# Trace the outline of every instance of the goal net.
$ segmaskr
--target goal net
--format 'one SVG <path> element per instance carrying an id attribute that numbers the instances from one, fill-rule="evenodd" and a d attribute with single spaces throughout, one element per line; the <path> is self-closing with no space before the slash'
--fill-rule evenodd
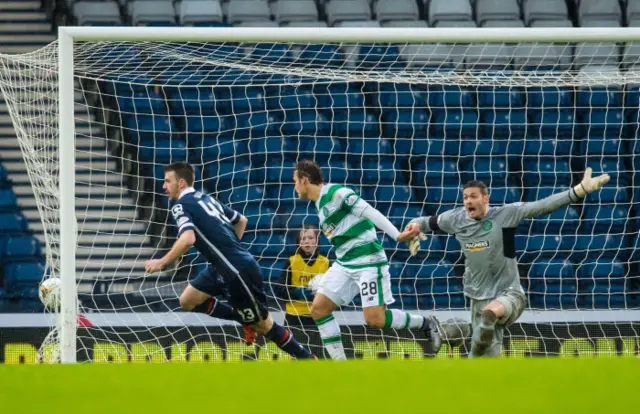
<path id="1" fill-rule="evenodd" d="M 491 205 L 536 200 L 576 185 L 587 166 L 613 177 L 610 184 L 581 203 L 523 223 L 516 229 L 515 244 L 528 305 L 521 319 L 507 330 L 503 351 L 506 356 L 597 355 L 635 355 L 640 321 L 636 254 L 638 197 L 636 143 L 640 97 L 640 76 L 636 70 L 640 49 L 623 38 L 616 43 L 561 42 L 477 43 L 471 35 L 466 42 L 367 43 L 357 42 L 238 42 L 231 31 L 228 42 L 128 41 L 75 41 L 73 47 L 73 89 L 75 134 L 75 183 L 59 183 L 61 141 L 69 137 L 59 136 L 58 42 L 28 55 L 1 56 L 0 87 L 7 101 L 40 213 L 46 250 L 47 277 L 60 277 L 60 234 L 60 186 L 75 185 L 77 322 L 77 361 L 203 361 L 287 358 L 277 348 L 260 341 L 253 347 L 244 344 L 240 325 L 181 310 L 177 299 L 189 280 L 207 265 L 193 249 L 178 263 L 159 274 L 145 275 L 144 262 L 167 252 L 177 235 L 162 186 L 164 164 L 186 160 L 196 167 L 196 189 L 208 192 L 249 218 L 243 241 L 259 262 L 274 319 L 285 320 L 288 289 L 285 269 L 298 247 L 296 238 L 303 225 L 319 223 L 312 202 L 298 200 L 293 188 L 293 167 L 298 160 L 313 159 L 322 166 L 326 181 L 348 185 L 402 229 L 414 217 L 437 214 L 462 204 L 462 184 L 476 178 L 489 185 Z M 438 316 L 442 322 L 455 317 L 469 321 L 469 301 L 463 295 L 464 258 L 456 238 L 442 234 L 428 235 L 418 256 L 380 234 L 389 259 L 395 307 Z M 419 332 L 365 328 L 357 300 L 337 313 L 349 357 L 423 358 L 429 356 L 427 340 Z M 324 355 L 316 326 L 293 326 L 292 333 L 315 353 Z M 52 330 L 41 350 L 45 361 L 57 360 L 58 326 L 51 316 Z M 439 357 L 464 356 L 467 348 L 444 345 Z M 336 258 L 323 235 L 318 250 L 332 262 Z"/>

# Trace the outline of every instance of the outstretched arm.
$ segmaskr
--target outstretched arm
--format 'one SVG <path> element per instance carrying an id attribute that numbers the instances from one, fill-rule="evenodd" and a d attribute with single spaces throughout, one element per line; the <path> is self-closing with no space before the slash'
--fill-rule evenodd
<path id="1" fill-rule="evenodd" d="M 558 210 L 583 199 L 586 195 L 599 189 L 604 185 L 609 182 L 610 178 L 607 173 L 597 177 L 592 177 L 592 169 L 588 167 L 584 174 L 583 180 L 576 186 L 566 191 L 549 196 L 543 199 L 532 202 L 522 203 L 515 203 L 511 205 L 513 210 L 513 225 L 519 224 L 522 220 L 548 214 Z"/>
<path id="2" fill-rule="evenodd" d="M 161 258 L 150 260 L 145 263 L 145 270 L 150 274 L 161 270 L 185 254 L 191 246 L 195 243 L 196 239 L 195 234 L 193 230 L 186 230 L 181 234 L 172 247 L 170 251 Z"/>

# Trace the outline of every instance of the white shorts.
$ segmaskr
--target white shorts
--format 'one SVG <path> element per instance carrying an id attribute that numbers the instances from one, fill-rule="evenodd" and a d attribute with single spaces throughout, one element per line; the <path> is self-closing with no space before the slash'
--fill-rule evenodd
<path id="1" fill-rule="evenodd" d="M 388 305 L 394 302 L 391 290 L 390 274 L 388 265 L 358 269 L 348 269 L 336 263 L 334 263 L 325 274 L 318 289 L 318 292 L 328 297 L 339 307 L 345 305 L 350 304 L 358 293 L 361 295 L 362 307 L 366 307 Z"/>

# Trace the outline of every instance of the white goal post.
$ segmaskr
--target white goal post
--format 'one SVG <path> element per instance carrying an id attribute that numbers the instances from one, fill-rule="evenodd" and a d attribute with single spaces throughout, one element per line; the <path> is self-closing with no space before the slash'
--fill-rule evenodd
<path id="1" fill-rule="evenodd" d="M 81 43 L 124 42 L 131 44 L 147 42 L 151 46 L 168 42 L 167 51 L 179 43 L 243 43 L 252 44 L 277 43 L 305 45 L 310 44 L 334 44 L 344 47 L 359 44 L 446 44 L 451 45 L 486 44 L 501 45 L 534 44 L 549 48 L 554 44 L 573 46 L 584 43 L 640 43 L 640 28 L 425 28 L 222 28 L 164 27 L 59 27 L 57 47 L 58 81 L 58 110 L 59 236 L 59 274 L 62 281 L 62 296 L 59 322 L 60 361 L 64 363 L 75 363 L 78 355 L 77 340 L 78 299 L 76 267 L 76 251 L 78 244 L 78 222 L 76 216 L 76 154 L 75 73 L 77 66 L 76 44 Z M 632 65 L 614 74 L 609 70 L 585 72 L 569 67 L 552 74 L 545 74 L 517 69 L 500 70 L 488 69 L 480 64 L 476 67 L 456 63 L 445 71 L 436 70 L 400 70 L 383 67 L 366 68 L 343 66 L 334 69 L 312 65 L 280 64 L 276 61 L 269 65 L 259 61 L 243 61 L 232 58 L 226 64 L 228 68 L 246 69 L 248 65 L 254 64 L 256 70 L 273 75 L 291 75 L 325 80 L 385 82 L 393 84 L 417 83 L 426 87 L 437 84 L 495 88 L 540 87 L 623 87 L 640 83 L 640 70 Z M 613 317 L 614 322 L 638 322 L 636 302 L 627 302 L 622 306 L 614 306 L 602 312 L 624 312 Z M 594 236 L 618 235 L 618 230 L 597 229 L 591 224 L 587 235 Z M 626 226 L 620 235 L 633 240 L 635 234 Z M 422 173 L 422 186 L 429 190 L 428 174 Z M 522 109 L 515 104 L 504 107 L 504 113 Z M 456 58 L 465 59 L 463 48 L 450 55 Z M 638 185 L 635 181 L 628 189 L 631 200 Z M 25 58 L 24 63 L 37 69 L 37 61 Z M 572 316 L 575 323 L 581 319 L 587 323 L 590 317 Z M 207 57 L 199 57 L 196 53 L 189 58 L 206 62 Z M 439 189 L 445 191 L 450 185 L 442 180 Z M 633 216 L 625 218 L 625 224 L 634 225 Z M 586 251 L 586 256 L 600 253 L 600 249 Z M 557 234 L 543 226 L 542 234 Z M 99 76 L 94 67 L 88 78 Z M 625 265 L 634 262 L 632 258 L 622 259 Z M 15 120 L 21 114 L 17 109 L 12 114 Z M 604 172 L 627 174 L 626 170 Z M 620 201 L 616 200 L 611 202 L 614 209 Z M 512 142 L 522 139 L 510 136 Z M 393 138 L 378 135 L 378 139 Z M 477 133 L 476 139 L 486 138 Z M 557 174 L 563 174 L 564 170 L 558 169 Z M 579 298 L 581 291 L 573 295 Z M 567 257 L 573 252 L 566 251 Z"/>

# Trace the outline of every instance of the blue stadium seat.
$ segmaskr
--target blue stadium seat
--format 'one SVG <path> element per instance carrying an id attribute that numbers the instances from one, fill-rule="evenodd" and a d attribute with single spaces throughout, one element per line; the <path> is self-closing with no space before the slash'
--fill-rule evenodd
<path id="1" fill-rule="evenodd" d="M 350 182 L 355 182 L 359 172 L 354 170 L 349 164 L 343 161 L 333 160 L 329 163 L 321 163 L 319 164 L 323 171 L 325 182 L 334 183 L 336 184 Z M 292 173 L 290 177 L 293 177 Z"/>
<path id="2" fill-rule="evenodd" d="M 567 259 L 571 253 L 571 249 L 575 243 L 575 236 L 567 235 L 563 235 L 549 232 L 542 234 L 518 234 L 515 236 L 516 250 L 520 263 L 530 263 L 536 259 L 545 258 Z"/>
<path id="3" fill-rule="evenodd" d="M 523 106 L 523 96 L 521 92 L 518 88 L 494 87 L 480 87 L 478 90 L 478 104 L 480 107 L 499 108 L 515 108 Z"/>
<path id="4" fill-rule="evenodd" d="M 606 87 L 588 87 L 579 89 L 576 93 L 576 103 L 578 107 L 585 108 L 592 108 L 607 107 L 614 108 L 622 106 L 622 94 L 620 88 L 613 86 Z"/>
<path id="5" fill-rule="evenodd" d="M 136 116 L 125 116 L 125 133 L 130 139 L 132 144 L 137 145 L 144 140 L 163 139 L 171 139 L 171 133 L 177 131 L 175 124 L 169 116 L 165 115 L 140 115 Z"/>
<path id="6" fill-rule="evenodd" d="M 517 187 L 494 187 L 490 189 L 490 203 L 499 205 L 513 203 L 521 201 L 522 197 L 521 190 Z"/>
<path id="7" fill-rule="evenodd" d="M 463 171 L 463 179 L 465 182 L 471 180 L 480 180 L 490 187 L 504 187 L 514 182 L 510 176 L 509 161 L 506 156 L 497 156 L 493 157 L 477 157 L 474 159 L 464 159 L 460 164 Z"/>
<path id="8" fill-rule="evenodd" d="M 422 186 L 426 187 L 447 185 L 454 186 L 458 186 L 461 180 L 458 165 L 455 158 L 426 157 L 415 161 L 413 167 L 413 184 L 417 186 Z"/>
<path id="9" fill-rule="evenodd" d="M 313 66 L 319 66 L 328 68 L 335 67 L 342 65 L 344 60 L 344 57 L 341 50 L 337 45 L 329 44 L 306 44 L 301 46 L 296 62 L 306 66 L 310 65 Z"/>
<path id="10" fill-rule="evenodd" d="M 187 149 L 186 142 L 181 139 L 175 138 L 173 139 L 166 139 L 152 140 L 146 139 L 141 142 L 138 151 L 138 159 L 143 163 L 156 163 L 167 164 L 182 161 L 187 161 Z"/>
<path id="11" fill-rule="evenodd" d="M 454 205 L 462 205 L 463 201 L 462 195 L 462 191 L 461 187 L 457 186 L 443 185 L 445 186 L 427 186 L 427 192 L 425 201 L 428 203 L 432 203 Z"/>
<path id="12" fill-rule="evenodd" d="M 608 258 L 617 258 L 618 260 L 625 261 L 628 259 L 632 252 L 628 237 L 620 234 L 595 234 L 591 235 L 581 234 L 575 235 L 575 243 L 571 250 L 571 260 L 579 264 L 586 259 L 591 259 L 607 257 Z"/>
<path id="13" fill-rule="evenodd" d="M 287 65 L 292 63 L 293 59 L 289 46 L 284 43 L 257 43 L 249 53 L 250 58 L 255 59 L 255 64 L 262 65 L 260 64 L 267 65 L 278 64 Z"/>
<path id="14" fill-rule="evenodd" d="M 341 139 L 334 138 L 329 136 L 320 136 L 316 137 L 311 137 L 298 140 L 298 151 L 301 153 L 312 153 L 316 162 L 330 162 L 330 159 L 339 159 L 345 155 L 345 149 L 342 145 Z"/>
<path id="15" fill-rule="evenodd" d="M 462 252 L 460 244 L 454 236 L 450 235 L 441 234 L 437 236 L 439 240 L 441 245 L 444 249 L 445 253 L 445 259 L 452 263 L 456 263 L 460 259 Z"/>
<path id="16" fill-rule="evenodd" d="M 417 270 L 417 266 L 410 265 L 405 262 L 397 262 L 391 261 L 389 265 L 389 270 L 393 284 L 394 279 L 411 280 L 415 278 Z"/>
<path id="17" fill-rule="evenodd" d="M 233 188 L 230 193 L 228 202 L 231 207 L 236 203 L 249 202 L 263 202 L 266 195 L 266 191 L 265 186 L 258 184 L 251 184 L 251 185 Z"/>
<path id="18" fill-rule="evenodd" d="M 6 289 L 10 292 L 12 292 L 29 287 L 36 287 L 42 281 L 44 274 L 44 264 L 41 262 L 17 262 L 15 263 L 10 263 L 3 266 L 3 271 Z"/>
<path id="19" fill-rule="evenodd" d="M 247 85 L 245 86 L 232 86 L 228 88 L 229 92 L 229 97 L 231 101 L 231 110 L 233 114 L 238 115 L 263 111 L 267 111 L 267 105 L 265 97 L 266 93 L 265 88 L 260 86 L 253 86 Z"/>
<path id="20" fill-rule="evenodd" d="M 251 172 L 251 181 L 255 183 L 268 182 L 282 182 L 286 183 L 293 182 L 293 174 L 295 167 L 295 163 L 294 161 L 278 158 L 273 158 L 265 165 L 265 169 L 254 167 Z"/>
<path id="21" fill-rule="evenodd" d="M 480 122 L 483 127 L 485 136 L 498 137 L 511 137 L 518 138 L 526 136 L 527 124 L 526 110 L 512 109 L 499 110 L 497 109 L 486 109 L 481 111 Z"/>
<path id="22" fill-rule="evenodd" d="M 473 137 L 477 136 L 478 116 L 477 112 L 470 110 L 463 110 L 452 108 L 448 108 L 446 112 L 437 112 L 433 124 L 433 131 L 435 136 L 448 138 L 453 137 L 457 138 L 468 137 Z"/>
<path id="23" fill-rule="evenodd" d="M 361 44 L 358 49 L 358 62 L 357 64 L 359 69 L 381 69 L 401 66 L 399 56 L 399 52 L 398 47 L 393 45 L 373 44 Z"/>
<path id="24" fill-rule="evenodd" d="M 609 174 L 611 180 L 608 186 L 626 187 L 630 185 L 631 177 L 628 173 L 628 168 L 625 164 L 624 159 L 619 157 L 590 157 L 592 158 L 587 158 L 585 167 L 591 167 L 593 171 L 593 176 L 598 176 L 605 173 Z"/>
<path id="25" fill-rule="evenodd" d="M 393 160 L 382 159 L 377 162 L 365 162 L 362 166 L 362 180 L 366 183 L 375 183 L 402 184 L 404 180 L 402 176 L 402 167 L 396 164 Z"/>
<path id="26" fill-rule="evenodd" d="M 421 205 L 420 207 L 412 205 L 391 205 L 389 220 L 398 228 L 404 228 L 408 224 L 410 220 L 423 215 L 422 209 Z"/>
<path id="27" fill-rule="evenodd" d="M 585 156 L 596 156 L 600 155 L 607 156 L 623 156 L 628 154 L 627 144 L 627 140 L 623 138 L 601 138 L 599 134 L 598 136 L 592 136 L 581 140 L 579 145 L 580 153 Z"/>
<path id="28" fill-rule="evenodd" d="M 625 121 L 623 109 L 612 107 L 607 107 L 600 109 L 592 109 L 582 113 L 579 120 L 581 126 L 580 130 L 582 137 L 587 139 L 596 138 L 600 139 L 605 138 L 620 138 L 623 134 L 625 126 Z"/>
<path id="29" fill-rule="evenodd" d="M 166 102 L 162 96 L 151 91 L 137 91 L 133 90 L 126 94 L 117 95 L 117 104 L 119 112 L 124 115 L 144 115 L 167 114 L 167 109 Z"/>
<path id="30" fill-rule="evenodd" d="M 6 188 L 4 189 L 0 189 L 0 211 L 6 212 L 15 211 L 18 207 L 17 203 L 17 199 L 14 191 L 10 188 Z"/>
<path id="31" fill-rule="evenodd" d="M 448 110 L 453 110 L 461 108 L 474 108 L 474 93 L 471 89 L 458 86 L 444 85 L 436 85 L 429 88 L 429 105 L 432 109 L 445 108 Z"/>
<path id="32" fill-rule="evenodd" d="M 620 293 L 624 292 L 624 288 L 627 271 L 623 263 L 615 259 L 604 259 L 582 263 L 578 267 L 577 272 L 579 280 L 579 287 L 581 292 L 606 294 L 615 293 Z"/>
<path id="33" fill-rule="evenodd" d="M 512 141 L 505 139 L 496 139 L 479 137 L 479 138 L 462 139 L 458 152 L 460 156 L 465 157 L 502 155 L 506 154 L 511 155 L 520 155 L 522 152 L 522 148 L 518 151 L 518 147 L 513 145 L 514 143 L 523 142 L 516 139 Z"/>
<path id="34" fill-rule="evenodd" d="M 27 231 L 27 221 L 23 215 L 19 212 L 8 212 L 4 213 L 0 213 L 0 234 L 7 235 L 13 234 L 22 233 Z"/>
<path id="35" fill-rule="evenodd" d="M 371 186 L 366 186 L 361 195 L 362 198 L 371 203 L 381 204 L 402 203 L 409 203 L 413 201 L 413 193 L 411 187 L 402 185 L 375 185 Z"/>
<path id="36" fill-rule="evenodd" d="M 567 188 L 545 187 L 539 187 L 537 188 L 529 188 L 526 193 L 525 200 L 527 202 L 531 202 L 539 200 L 550 196 L 554 194 L 562 192 L 567 190 Z"/>
<path id="37" fill-rule="evenodd" d="M 571 280 L 572 278 L 575 282 L 575 269 L 574 265 L 571 261 L 559 259 L 536 259 L 531 265 L 529 272 L 529 278 L 531 283 L 559 283 L 564 279 Z"/>
<path id="38" fill-rule="evenodd" d="M 317 98 L 313 93 L 312 87 L 304 84 L 298 85 L 287 85 L 289 84 L 280 86 L 266 97 L 269 109 L 274 110 L 296 110 L 300 108 L 305 108 L 305 109 L 318 107 L 319 103 Z"/>
<path id="39" fill-rule="evenodd" d="M 424 87 L 420 85 L 416 85 L 401 83 L 380 83 L 377 89 L 378 94 L 374 89 L 373 100 L 374 106 L 379 107 L 392 113 L 395 109 L 423 109 L 427 106 L 428 94 Z"/>
<path id="40" fill-rule="evenodd" d="M 554 137 L 527 137 L 524 144 L 524 154 L 528 157 L 537 157 L 541 156 L 546 157 L 567 156 L 571 155 L 572 149 L 577 144 L 574 144 L 572 139 L 557 139 Z"/>
<path id="41" fill-rule="evenodd" d="M 363 93 L 357 86 L 344 82 L 336 82 L 327 84 L 320 83 L 315 86 L 314 91 L 319 101 L 320 107 L 329 109 L 336 112 L 351 110 L 365 107 L 365 98 Z"/>
<path id="42" fill-rule="evenodd" d="M 317 212 L 313 211 L 316 209 L 309 204 L 308 206 L 295 208 L 291 211 L 283 211 L 282 217 L 278 217 L 282 220 L 282 227 L 288 229 L 300 229 L 303 225 L 308 224 L 319 225 L 318 220 Z"/>
<path id="43" fill-rule="evenodd" d="M 287 242 L 284 234 L 276 233 L 271 234 L 258 234 L 255 241 L 252 245 L 250 249 L 253 254 L 261 258 L 275 259 L 277 258 L 286 256 L 289 252 L 291 247 Z"/>
<path id="44" fill-rule="evenodd" d="M 629 207 L 620 205 L 611 207 L 612 206 L 603 206 L 585 205 L 584 222 L 590 232 L 611 234 L 614 233 L 622 233 L 626 230 L 630 216 L 630 211 Z"/>
<path id="45" fill-rule="evenodd" d="M 529 118 L 529 131 L 533 136 L 544 137 L 557 137 L 558 139 L 567 138 L 573 138 L 575 131 L 575 118 L 572 112 L 566 110 L 549 108 L 542 111 L 538 111 L 530 112 Z"/>
<path id="46" fill-rule="evenodd" d="M 10 186 L 10 182 L 7 171 L 0 161 L 0 188 L 5 188 Z"/>
<path id="47" fill-rule="evenodd" d="M 425 261 L 422 265 L 418 270 L 416 274 L 416 279 L 427 279 L 431 280 L 435 279 L 446 278 L 456 275 L 455 274 L 452 264 L 446 261 Z"/>
<path id="48" fill-rule="evenodd" d="M 570 89 L 562 87 L 533 87 L 527 89 L 527 106 L 531 109 L 554 108 L 558 109 L 565 108 L 570 108 L 573 104 L 572 93 Z"/>
<path id="49" fill-rule="evenodd" d="M 533 225 L 534 231 L 544 234 L 549 233 L 557 233 L 570 234 L 575 233 L 580 223 L 580 218 L 579 214 L 575 208 L 571 206 L 556 211 L 544 216 L 540 216 L 533 219 Z"/>
<path id="50" fill-rule="evenodd" d="M 304 109 L 298 110 L 286 111 L 283 117 L 281 130 L 284 135 L 316 137 L 328 137 L 331 126 L 326 116 L 315 109 Z"/>
<path id="51" fill-rule="evenodd" d="M 368 112 L 362 107 L 355 107 L 346 111 L 334 111 L 332 121 L 333 128 L 332 133 L 334 136 L 345 137 L 373 137 L 379 135 L 379 127 L 377 117 L 373 114 Z"/>
<path id="52" fill-rule="evenodd" d="M 589 195 L 589 197 L 585 200 L 585 204 L 626 204 L 630 202 L 629 195 L 626 188 L 622 188 L 607 186 L 603 186 L 600 190 Z"/>
<path id="53" fill-rule="evenodd" d="M 4 263 L 22 261 L 42 260 L 42 256 L 41 245 L 38 239 L 32 236 L 17 236 L 13 237 L 9 237 L 4 239 L 0 239 L 0 262 Z"/>
<path id="54" fill-rule="evenodd" d="M 424 108 L 415 108 L 414 110 L 404 109 L 395 109 L 391 110 L 383 109 L 382 122 L 383 129 L 385 136 L 392 138 L 415 138 L 419 140 L 425 139 L 428 135 L 429 122 L 430 116 Z M 404 153 L 409 152 L 405 149 Z"/>
<path id="55" fill-rule="evenodd" d="M 544 186 L 549 186 L 568 187 L 572 181 L 571 169 L 567 158 L 553 158 L 549 157 L 539 158 L 536 157 L 523 160 L 523 185 L 528 188 L 534 188 Z"/>
<path id="56" fill-rule="evenodd" d="M 233 135 L 234 139 L 238 139 L 259 138 L 274 135 L 279 135 L 278 129 L 280 125 L 280 119 L 265 111 L 258 111 L 256 112 L 235 115 L 236 125 Z"/>
<path id="57" fill-rule="evenodd" d="M 195 163 L 205 163 L 214 161 L 231 160 L 235 157 L 246 154 L 247 152 L 247 144 L 245 140 L 236 140 L 231 137 L 224 135 L 222 135 L 216 138 L 208 137 L 203 141 L 197 140 L 192 145 L 192 149 L 190 152 L 190 159 Z"/>

